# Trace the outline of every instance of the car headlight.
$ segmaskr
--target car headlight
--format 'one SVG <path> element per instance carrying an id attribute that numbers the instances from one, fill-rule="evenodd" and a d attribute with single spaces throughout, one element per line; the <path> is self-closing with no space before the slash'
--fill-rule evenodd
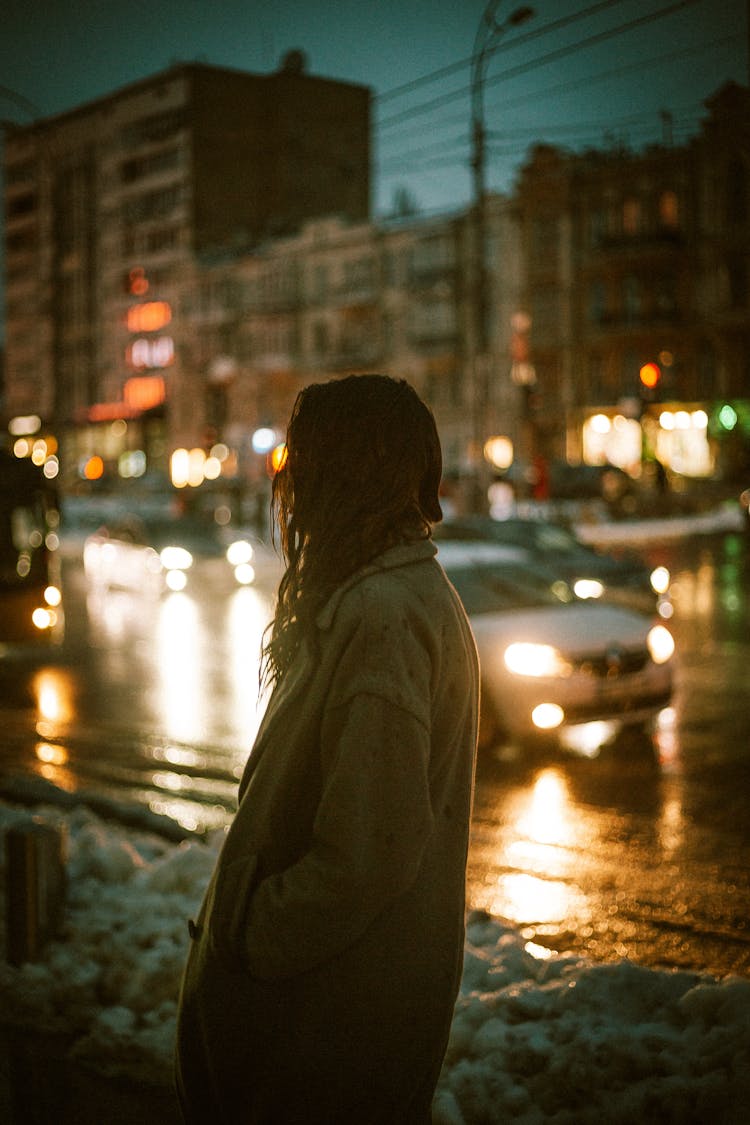
<path id="1" fill-rule="evenodd" d="M 187 570 L 192 566 L 193 560 L 191 553 L 183 547 L 170 546 L 163 549 L 160 553 L 160 560 L 165 570 Z"/>
<path id="2" fill-rule="evenodd" d="M 604 585 L 599 581 L 594 579 L 580 578 L 574 582 L 573 589 L 577 597 L 581 599 L 592 599 L 600 598 L 604 591 Z"/>
<path id="3" fill-rule="evenodd" d="M 651 628 L 647 637 L 647 644 L 652 660 L 657 664 L 662 664 L 667 662 L 673 655 L 675 648 L 674 640 L 670 632 L 665 626 L 658 624 Z"/>
<path id="4" fill-rule="evenodd" d="M 563 723 L 565 716 L 563 709 L 557 704 L 548 702 L 537 705 L 532 712 L 532 721 L 539 730 L 552 730 L 558 727 Z"/>
<path id="5" fill-rule="evenodd" d="M 650 573 L 650 583 L 655 593 L 659 594 L 663 594 L 668 591 L 670 583 L 670 573 L 667 567 L 663 566 L 658 566 Z"/>
<path id="6" fill-rule="evenodd" d="M 564 677 L 570 675 L 572 669 L 570 665 L 554 647 L 548 645 L 518 642 L 508 646 L 504 653 L 504 662 L 507 669 L 517 675 L 533 677 Z"/>
<path id="7" fill-rule="evenodd" d="M 53 610 L 48 607 L 36 607 L 31 616 L 34 626 L 41 631 L 52 628 L 56 621 L 56 616 Z"/>
<path id="8" fill-rule="evenodd" d="M 231 543 L 226 550 L 226 557 L 229 563 L 234 567 L 241 566 L 250 563 L 253 557 L 253 549 L 251 544 L 246 540 L 238 540 Z"/>

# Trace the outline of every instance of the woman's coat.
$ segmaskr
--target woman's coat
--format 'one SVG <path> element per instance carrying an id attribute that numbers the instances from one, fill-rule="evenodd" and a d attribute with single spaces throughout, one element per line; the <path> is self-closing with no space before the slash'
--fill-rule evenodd
<path id="1" fill-rule="evenodd" d="M 477 727 L 478 677 L 476 650 L 464 610 L 436 560 L 430 540 L 393 548 L 342 585 L 319 615 L 317 654 L 303 651 L 274 691 L 240 784 L 240 802 L 196 923 L 190 925 L 192 940 L 178 1013 L 177 1084 L 186 1122 L 366 1125 L 426 1122 L 447 1041 L 462 967 L 466 868 Z"/>

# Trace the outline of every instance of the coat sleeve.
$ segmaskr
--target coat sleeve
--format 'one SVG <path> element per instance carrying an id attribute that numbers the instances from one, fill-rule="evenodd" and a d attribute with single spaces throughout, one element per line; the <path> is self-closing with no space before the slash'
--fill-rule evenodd
<path id="1" fill-rule="evenodd" d="M 381 651 L 376 629 L 364 629 L 365 642 L 352 646 L 342 659 L 339 678 L 321 729 L 321 757 L 324 769 L 324 785 L 308 853 L 290 868 L 264 879 L 254 890 L 248 909 L 244 938 L 245 961 L 252 974 L 265 980 L 303 973 L 340 953 L 357 940 L 388 902 L 409 888 L 416 878 L 433 825 L 429 780 L 430 738 L 429 720 L 430 659 L 413 634 L 408 632 L 395 655 L 390 638 L 388 654 Z M 416 702 L 413 709 L 405 704 L 410 697 Z"/>

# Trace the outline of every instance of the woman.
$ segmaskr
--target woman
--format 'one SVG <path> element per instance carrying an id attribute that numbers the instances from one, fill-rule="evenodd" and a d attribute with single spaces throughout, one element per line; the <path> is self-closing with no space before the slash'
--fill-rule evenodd
<path id="1" fill-rule="evenodd" d="M 477 728 L 478 674 L 475 646 L 464 611 L 435 558 L 430 526 L 439 520 L 440 444 L 432 415 L 407 382 L 366 374 L 309 386 L 297 398 L 288 429 L 286 462 L 273 481 L 274 515 L 287 565 L 264 655 L 264 670 L 274 690 L 240 784 L 238 806 L 192 935 L 178 1014 L 177 1085 L 185 1122 L 295 1125 L 416 1125 L 430 1121 L 430 1107 L 445 1051 L 462 967 L 465 877 Z"/>

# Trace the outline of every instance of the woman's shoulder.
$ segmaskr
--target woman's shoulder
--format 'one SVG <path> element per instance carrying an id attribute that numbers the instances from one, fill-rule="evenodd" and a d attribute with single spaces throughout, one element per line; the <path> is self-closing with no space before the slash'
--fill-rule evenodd
<path id="1" fill-rule="evenodd" d="M 430 540 L 423 540 L 416 543 L 399 545 L 384 552 L 347 579 L 333 594 L 319 615 L 317 623 L 319 628 L 326 629 L 346 618 L 396 613 L 417 606 L 430 591 L 445 585 L 442 570 L 435 562 L 436 549 Z"/>

